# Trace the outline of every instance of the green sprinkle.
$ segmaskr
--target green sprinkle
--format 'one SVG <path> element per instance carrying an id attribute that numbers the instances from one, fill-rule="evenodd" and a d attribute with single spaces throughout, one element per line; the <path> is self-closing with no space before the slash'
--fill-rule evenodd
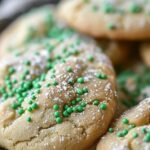
<path id="1" fill-rule="evenodd" d="M 86 107 L 87 103 L 85 102 L 81 102 L 81 104 L 79 104 L 83 107 Z"/>
<path id="2" fill-rule="evenodd" d="M 84 93 L 84 92 L 81 88 L 77 88 L 76 91 L 77 94 L 79 95 L 83 95 Z"/>
<path id="3" fill-rule="evenodd" d="M 31 97 L 32 100 L 35 100 L 36 98 L 35 94 L 34 96 L 33 94 Z"/>
<path id="4" fill-rule="evenodd" d="M 137 138 L 138 137 L 138 133 L 134 132 L 132 135 L 133 138 Z"/>
<path id="5" fill-rule="evenodd" d="M 77 83 L 82 83 L 80 84 L 84 83 L 84 79 L 85 78 L 81 77 L 77 79 Z"/>
<path id="6" fill-rule="evenodd" d="M 108 23 L 106 27 L 108 28 L 106 29 L 112 30 L 116 29 L 116 25 L 112 23 Z"/>
<path id="7" fill-rule="evenodd" d="M 76 100 L 72 100 L 71 103 L 72 105 L 76 105 L 77 101 L 76 103 Z"/>
<path id="8" fill-rule="evenodd" d="M 88 57 L 88 61 L 93 62 L 94 61 L 94 57 L 91 55 L 89 56 Z"/>
<path id="9" fill-rule="evenodd" d="M 73 112 L 77 112 L 77 106 L 74 106 L 73 108 Z"/>
<path id="10" fill-rule="evenodd" d="M 28 60 L 23 63 L 27 66 L 30 66 L 31 64 L 32 63 Z"/>
<path id="11" fill-rule="evenodd" d="M 53 64 L 49 63 L 47 63 L 46 68 L 49 70 L 53 68 Z"/>
<path id="12" fill-rule="evenodd" d="M 146 142 L 150 142 L 150 133 L 147 133 L 144 137 L 143 141 Z"/>
<path id="13" fill-rule="evenodd" d="M 83 100 L 79 97 L 77 97 L 76 100 L 78 102 L 82 101 Z"/>
<path id="14" fill-rule="evenodd" d="M 55 113 L 54 111 L 54 116 L 56 117 L 60 117 L 60 112 L 56 111 Z"/>
<path id="15" fill-rule="evenodd" d="M 142 132 L 143 134 L 147 133 L 146 128 L 142 128 Z"/>
<path id="16" fill-rule="evenodd" d="M 57 86 L 58 84 L 58 83 L 55 79 L 52 83 L 53 86 Z"/>
<path id="17" fill-rule="evenodd" d="M 39 107 L 37 103 L 34 103 L 31 105 L 32 109 L 37 109 Z"/>
<path id="18" fill-rule="evenodd" d="M 70 115 L 73 111 L 72 107 L 68 107 L 67 110 L 67 111 Z"/>
<path id="19" fill-rule="evenodd" d="M 46 87 L 50 87 L 51 85 L 52 84 L 48 83 L 47 82 Z"/>
<path id="20" fill-rule="evenodd" d="M 77 112 L 83 112 L 84 111 L 83 107 L 79 105 L 78 107 L 77 105 Z"/>
<path id="21" fill-rule="evenodd" d="M 64 117 L 68 117 L 69 115 L 67 111 L 64 111 L 63 114 Z"/>
<path id="22" fill-rule="evenodd" d="M 12 67 L 10 67 L 8 71 L 10 73 L 8 74 L 12 74 L 15 73 L 15 69 Z"/>
<path id="23" fill-rule="evenodd" d="M 30 73 L 29 70 L 25 70 L 27 71 L 24 71 L 24 75 L 28 75 Z"/>
<path id="24" fill-rule="evenodd" d="M 123 124 L 129 124 L 129 120 L 127 118 L 123 118 L 122 121 Z"/>
<path id="25" fill-rule="evenodd" d="M 57 124 L 61 124 L 62 122 L 62 118 L 58 117 L 56 119 Z"/>
<path id="26" fill-rule="evenodd" d="M 118 132 L 117 133 L 118 138 L 119 137 L 123 137 L 124 136 L 122 132 L 120 131 Z"/>
<path id="27" fill-rule="evenodd" d="M 31 105 L 33 102 L 32 100 L 29 100 L 28 103 L 29 104 Z"/>
<path id="28" fill-rule="evenodd" d="M 136 125 L 134 124 L 130 124 L 129 127 L 129 129 L 132 129 L 136 127 Z"/>
<path id="29" fill-rule="evenodd" d="M 96 76 L 96 77 L 100 79 L 105 79 L 103 80 L 107 79 L 107 75 L 101 73 L 97 73 Z"/>
<path id="30" fill-rule="evenodd" d="M 25 111 L 21 108 L 16 112 L 20 115 L 22 115 L 24 112 Z"/>
<path id="31" fill-rule="evenodd" d="M 132 3 L 129 8 L 129 12 L 134 13 L 140 13 L 142 11 L 142 7 L 135 3 Z"/>
<path id="32" fill-rule="evenodd" d="M 69 66 L 66 68 L 67 73 L 68 72 L 73 72 L 72 68 Z"/>
<path id="33" fill-rule="evenodd" d="M 108 129 L 109 133 L 113 133 L 114 131 L 114 129 L 112 128 L 110 128 Z"/>
<path id="34" fill-rule="evenodd" d="M 28 107 L 27 110 L 30 112 L 32 112 L 33 108 L 32 110 L 32 107 Z"/>
<path id="35" fill-rule="evenodd" d="M 110 4 L 107 3 L 101 6 L 103 7 L 101 9 L 103 13 L 114 13 L 116 10 L 114 6 Z"/>
<path id="36" fill-rule="evenodd" d="M 128 134 L 128 130 L 124 129 L 122 132 L 124 136 Z"/>
<path id="37" fill-rule="evenodd" d="M 98 101 L 97 99 L 93 101 L 93 105 L 94 105 L 98 106 L 99 104 L 99 99 Z"/>
<path id="38" fill-rule="evenodd" d="M 59 105 L 58 104 L 54 104 L 53 106 L 53 110 L 59 110 Z"/>
<path id="39" fill-rule="evenodd" d="M 18 104 L 17 103 L 13 103 L 11 106 L 12 109 L 16 110 L 18 108 Z"/>
<path id="40" fill-rule="evenodd" d="M 31 122 L 32 121 L 31 117 L 29 117 L 25 120 L 27 120 L 27 122 Z"/>
<path id="41" fill-rule="evenodd" d="M 100 106 L 101 111 L 102 110 L 106 110 L 107 108 L 107 104 L 105 103 L 101 103 Z"/>
<path id="42" fill-rule="evenodd" d="M 34 88 L 41 88 L 41 85 L 39 83 L 35 83 L 37 84 L 34 84 Z"/>
<path id="43" fill-rule="evenodd" d="M 84 87 L 83 90 L 84 93 L 88 93 L 89 91 L 87 87 Z"/>

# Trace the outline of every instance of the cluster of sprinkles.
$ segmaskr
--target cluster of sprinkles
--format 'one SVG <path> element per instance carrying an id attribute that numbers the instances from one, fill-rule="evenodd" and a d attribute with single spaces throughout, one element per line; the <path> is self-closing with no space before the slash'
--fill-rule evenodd
<path id="1" fill-rule="evenodd" d="M 126 97 L 124 98 L 122 97 L 121 101 L 125 106 L 130 107 L 137 105 L 140 101 L 147 97 L 148 97 L 148 93 L 144 92 L 144 88 L 145 89 L 150 86 L 150 72 L 148 68 L 144 67 L 143 68 L 139 73 L 137 73 L 135 72 L 130 70 L 124 71 L 119 74 L 117 78 L 118 83 L 119 87 L 119 91 L 120 91 L 126 95 Z M 128 87 L 135 87 L 132 90 Z M 125 99 L 128 98 L 128 100 Z M 127 83 L 130 82 L 132 83 Z M 143 77 L 144 75 L 144 79 Z"/>
<path id="2" fill-rule="evenodd" d="M 117 131 L 116 136 L 120 138 L 122 138 L 126 136 L 132 129 L 136 127 L 136 125 L 131 123 L 130 122 L 128 118 L 122 118 L 122 124 L 126 126 L 126 128 L 121 130 Z M 144 133 L 143 142 L 147 143 L 150 142 L 150 130 L 148 128 L 144 127 L 142 127 L 141 131 L 140 131 L 143 135 Z M 135 131 L 132 133 L 132 138 L 135 139 L 140 135 Z M 113 133 L 116 131 L 112 128 L 109 128 L 108 131 L 109 133 Z"/>
<path id="3" fill-rule="evenodd" d="M 66 48 L 62 50 L 62 55 L 59 55 L 51 57 L 51 53 L 55 50 L 55 45 L 50 44 L 43 41 L 43 38 L 38 37 L 33 39 L 37 31 L 31 28 L 30 30 L 31 32 L 26 39 L 27 44 L 30 44 L 30 42 L 40 42 L 42 45 L 44 42 L 46 52 L 48 57 L 46 57 L 44 62 L 44 66 L 42 66 L 41 62 L 38 63 L 38 67 L 44 67 L 40 73 L 35 75 L 35 71 L 33 66 L 34 60 L 30 60 L 26 59 L 20 66 L 24 69 L 23 73 L 20 73 L 19 78 L 14 78 L 18 71 L 15 66 L 12 65 L 9 67 L 7 76 L 5 77 L 5 81 L 4 85 L 0 87 L 1 100 L 5 101 L 10 98 L 14 98 L 15 100 L 11 105 L 11 109 L 15 110 L 18 115 L 21 116 L 27 111 L 30 113 L 35 113 L 33 112 L 40 108 L 40 107 L 37 101 L 37 97 L 41 92 L 42 88 L 42 84 L 46 79 L 47 73 L 51 70 L 51 76 L 52 82 L 45 85 L 46 88 L 49 88 L 51 86 L 58 86 L 59 84 L 56 78 L 55 74 L 56 70 L 54 69 L 56 64 L 60 63 L 64 63 L 66 58 L 73 55 L 74 56 L 79 55 L 79 51 L 75 49 L 73 45 L 71 45 L 72 49 L 70 51 Z M 73 113 L 81 113 L 86 109 L 87 103 L 82 99 L 82 95 L 89 93 L 89 90 L 86 86 L 81 88 L 75 88 L 75 90 L 77 97 L 69 102 L 65 103 L 62 110 L 58 104 L 54 104 L 53 106 L 55 121 L 59 124 L 63 122 L 63 119 L 69 117 Z M 54 19 L 50 19 L 45 21 L 48 22 L 49 29 L 45 35 L 45 39 L 49 39 L 53 38 L 59 42 L 61 42 L 67 38 L 71 37 L 74 32 L 72 29 L 59 27 L 54 21 Z M 107 109 L 107 102 L 101 102 L 97 99 L 94 99 L 91 103 L 96 106 L 101 110 L 104 111 Z M 72 85 L 76 83 L 84 85 L 85 81 L 85 76 L 79 76 L 76 81 L 70 80 L 67 83 Z M 107 80 L 107 74 L 97 72 L 94 77 L 100 80 Z M 88 62 L 93 63 L 94 61 L 94 56 L 90 55 L 86 58 Z M 66 67 L 66 72 L 72 73 L 75 71 L 70 66 Z M 41 56 L 40 52 L 35 51 L 34 56 L 39 59 Z M 80 38 L 76 38 L 74 42 L 75 45 L 80 45 Z M 23 101 L 27 101 L 29 107 L 25 108 L 23 106 Z M 30 123 L 34 120 L 29 116 L 25 120 Z M 23 54 L 19 54 L 14 57 L 21 57 Z"/>
<path id="4" fill-rule="evenodd" d="M 127 8 L 121 7 L 122 6 L 118 7 L 115 3 L 116 2 L 112 2 L 111 0 L 105 0 L 101 2 L 99 3 L 101 4 L 93 4 L 92 7 L 92 11 L 95 12 L 101 12 L 105 14 L 116 14 L 116 13 L 121 15 L 128 14 L 138 14 L 144 12 L 144 5 L 146 5 L 150 3 L 150 1 L 149 0 L 145 0 L 141 1 L 141 2 L 140 4 L 137 0 L 137 2 L 132 2 L 131 0 L 127 6 Z M 116 23 L 110 22 L 109 22 L 106 27 L 110 30 L 114 30 L 118 28 L 117 27 Z M 89 4 L 93 2 L 90 0 L 84 0 L 83 1 L 85 4 Z M 149 15 L 150 15 L 150 9 L 148 9 L 147 11 L 146 9 L 146 14 Z M 120 0 L 120 2 L 117 2 L 121 4 L 122 3 L 126 3 L 126 2 L 122 0 L 122 1 Z"/>

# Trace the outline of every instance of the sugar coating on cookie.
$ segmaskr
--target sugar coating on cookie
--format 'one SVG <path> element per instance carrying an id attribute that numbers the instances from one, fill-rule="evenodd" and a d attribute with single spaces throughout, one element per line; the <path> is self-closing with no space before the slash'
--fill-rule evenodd
<path id="1" fill-rule="evenodd" d="M 28 149 L 42 150 L 53 149 L 63 149 L 70 150 L 87 148 L 93 144 L 95 140 L 105 133 L 114 115 L 116 107 L 116 87 L 114 71 L 109 60 L 101 51 L 91 39 L 83 37 L 74 33 L 72 34 L 66 30 L 64 34 L 60 34 L 57 38 L 43 38 L 30 42 L 20 51 L 16 50 L 10 55 L 8 55 L 1 60 L 0 70 L 0 102 L 1 100 L 0 109 L 0 145 L 5 148 L 13 150 Z"/>
<path id="2" fill-rule="evenodd" d="M 99 37 L 111 38 L 116 39 L 125 39 L 130 40 L 141 39 L 145 39 L 150 38 L 150 1 L 148 0 L 135 0 L 133 1 L 127 0 L 76 0 L 65 0 L 67 1 L 63 1 L 59 8 L 59 15 L 71 26 L 82 32 L 83 32 L 92 36 Z"/>
<path id="3" fill-rule="evenodd" d="M 108 132 L 102 139 L 99 143 L 97 147 L 97 150 L 101 150 L 105 149 L 110 150 L 139 150 L 143 149 L 147 150 L 150 149 L 150 119 L 149 121 L 150 113 L 150 98 L 146 98 L 148 99 L 143 100 L 139 105 L 126 112 L 114 123 L 113 127 L 109 128 Z"/>

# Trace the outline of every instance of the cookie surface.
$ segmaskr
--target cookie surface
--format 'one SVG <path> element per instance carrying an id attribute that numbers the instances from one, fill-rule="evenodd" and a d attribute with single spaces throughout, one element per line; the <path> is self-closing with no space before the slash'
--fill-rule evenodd
<path id="1" fill-rule="evenodd" d="M 149 121 L 150 113 L 150 98 L 143 100 L 139 105 L 124 113 L 114 124 L 113 128 L 110 128 L 109 131 L 111 133 L 107 133 L 104 137 L 102 137 L 97 147 L 97 150 L 104 150 L 102 149 L 111 150 L 149 150 L 150 148 L 150 119 Z"/>
<path id="2" fill-rule="evenodd" d="M 44 150 L 55 149 L 60 150 L 64 149 L 66 150 L 85 149 L 89 147 L 101 136 L 105 133 L 114 115 L 116 107 L 115 76 L 111 64 L 106 56 L 99 51 L 101 51 L 91 40 L 87 39 L 84 40 L 77 35 L 72 35 L 60 41 L 60 38 L 43 40 L 35 44 L 40 45 L 39 48 L 33 46 L 31 51 L 30 47 L 21 53 L 4 57 L 1 61 L 0 72 L 2 72 L 0 86 L 1 97 L 0 114 L 0 134 L 1 138 L 0 142 L 0 146 L 9 150 L 27 150 Z"/>
<path id="3" fill-rule="evenodd" d="M 128 0 L 124 1 L 125 0 L 65 0 L 67 1 L 63 1 L 59 8 L 59 15 L 71 26 L 82 32 L 90 35 L 96 37 L 103 37 L 115 39 L 122 39 L 131 40 L 146 39 L 150 38 L 150 2 L 149 0 L 143 1 L 145 0 L 136 0 L 132 1 Z"/>

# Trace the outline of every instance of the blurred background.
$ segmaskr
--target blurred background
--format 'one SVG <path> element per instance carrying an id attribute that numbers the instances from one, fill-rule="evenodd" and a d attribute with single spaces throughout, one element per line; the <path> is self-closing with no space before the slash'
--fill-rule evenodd
<path id="1" fill-rule="evenodd" d="M 43 5 L 53 3 L 51 4 L 55 4 L 59 2 L 59 0 L 0 0 L 0 32 L 10 24 L 8 23 L 11 23 L 15 18 L 24 13 L 32 8 L 33 8 Z"/>

